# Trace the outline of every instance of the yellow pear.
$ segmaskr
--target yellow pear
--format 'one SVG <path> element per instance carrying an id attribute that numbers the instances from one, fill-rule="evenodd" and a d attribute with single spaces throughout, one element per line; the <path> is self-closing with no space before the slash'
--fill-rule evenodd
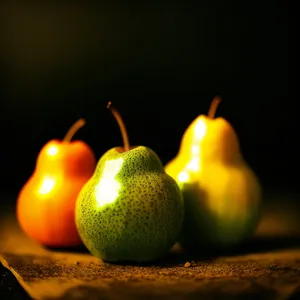
<path id="1" fill-rule="evenodd" d="M 179 242 L 184 248 L 195 251 L 231 247 L 240 243 L 252 235 L 259 220 L 261 204 L 261 187 L 256 175 L 244 159 L 241 152 L 237 135 L 232 126 L 223 118 L 219 117 L 215 118 L 216 110 L 221 98 L 216 97 L 211 104 L 208 115 L 199 115 L 189 126 L 183 136 L 177 156 L 165 166 L 166 173 L 173 177 L 181 189 L 185 203 L 185 215 L 182 233 Z"/>

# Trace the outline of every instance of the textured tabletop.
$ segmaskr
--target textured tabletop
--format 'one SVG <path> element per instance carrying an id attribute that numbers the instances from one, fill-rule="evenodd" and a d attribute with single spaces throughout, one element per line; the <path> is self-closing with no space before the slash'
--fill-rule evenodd
<path id="1" fill-rule="evenodd" d="M 272 209 L 266 211 L 254 239 L 233 253 L 227 253 L 214 257 L 191 257 L 182 253 L 178 247 L 174 247 L 170 254 L 161 261 L 150 265 L 121 265 L 105 263 L 85 252 L 61 252 L 42 248 L 26 237 L 20 230 L 12 213 L 8 213 L 1 217 L 1 231 L 0 260 L 4 267 L 10 271 L 30 296 L 35 299 L 175 299 L 300 299 L 300 267 L 299 212 L 293 207 L 284 206 L 281 202 L 278 206 L 272 204 Z"/>

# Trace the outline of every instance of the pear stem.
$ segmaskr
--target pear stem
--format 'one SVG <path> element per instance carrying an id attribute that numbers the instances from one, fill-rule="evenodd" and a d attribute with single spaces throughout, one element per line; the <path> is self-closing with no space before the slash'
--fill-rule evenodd
<path id="1" fill-rule="evenodd" d="M 63 139 L 63 142 L 66 143 L 70 142 L 76 132 L 87 123 L 86 122 L 83 118 L 81 118 L 75 122 L 70 128 Z"/>
<path id="2" fill-rule="evenodd" d="M 216 96 L 212 101 L 210 106 L 209 109 L 208 113 L 208 117 L 213 119 L 215 116 L 217 108 L 221 101 L 221 98 L 218 96 Z"/>
<path id="3" fill-rule="evenodd" d="M 111 102 L 108 102 L 107 107 L 111 112 L 115 118 L 117 122 L 120 129 L 123 141 L 124 146 L 124 150 L 125 152 L 129 150 L 130 149 L 130 145 L 128 136 L 125 124 L 120 113 L 119 112 L 115 107 L 113 107 Z"/>

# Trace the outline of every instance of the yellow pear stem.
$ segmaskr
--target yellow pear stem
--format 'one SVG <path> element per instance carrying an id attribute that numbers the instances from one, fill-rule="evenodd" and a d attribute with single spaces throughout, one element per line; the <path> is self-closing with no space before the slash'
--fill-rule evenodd
<path id="1" fill-rule="evenodd" d="M 213 119 L 215 117 L 216 111 L 221 101 L 221 98 L 217 96 L 212 100 L 210 107 L 209 106 L 208 117 Z"/>
<path id="2" fill-rule="evenodd" d="M 81 118 L 75 122 L 70 128 L 63 139 L 63 142 L 66 143 L 70 142 L 76 132 L 87 123 L 86 122 L 83 118 Z"/>
<path id="3" fill-rule="evenodd" d="M 119 126 L 121 133 L 123 141 L 124 146 L 124 150 L 125 152 L 129 150 L 130 149 L 130 145 L 128 136 L 125 124 L 123 120 L 121 115 L 115 107 L 112 107 L 112 103 L 110 102 L 108 102 L 107 107 L 111 112 L 115 118 Z"/>

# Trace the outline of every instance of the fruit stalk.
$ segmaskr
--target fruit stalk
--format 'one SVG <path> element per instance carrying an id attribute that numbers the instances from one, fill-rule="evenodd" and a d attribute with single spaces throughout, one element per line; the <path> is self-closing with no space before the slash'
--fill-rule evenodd
<path id="1" fill-rule="evenodd" d="M 209 106 L 208 117 L 212 119 L 215 117 L 216 111 L 218 106 L 221 101 L 221 98 L 217 96 L 212 100 L 210 107 Z"/>
<path id="2" fill-rule="evenodd" d="M 111 102 L 108 102 L 107 107 L 111 112 L 115 118 L 119 126 L 121 133 L 123 141 L 124 147 L 124 152 L 130 150 L 130 145 L 128 136 L 125 124 L 120 114 L 117 109 L 113 107 Z"/>
<path id="3" fill-rule="evenodd" d="M 75 122 L 70 128 L 63 139 L 63 142 L 66 143 L 70 142 L 76 132 L 87 123 L 86 122 L 83 118 L 81 118 Z"/>

